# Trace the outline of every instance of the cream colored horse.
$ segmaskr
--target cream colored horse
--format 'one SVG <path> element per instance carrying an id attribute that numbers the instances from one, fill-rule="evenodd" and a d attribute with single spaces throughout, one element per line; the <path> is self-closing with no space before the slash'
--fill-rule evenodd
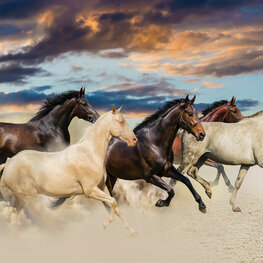
<path id="1" fill-rule="evenodd" d="M 17 209 L 21 209 L 25 204 L 32 209 L 33 205 L 33 200 L 37 199 L 38 194 L 42 194 L 53 197 L 67 197 L 84 194 L 87 198 L 91 198 L 99 200 L 106 203 L 111 209 L 110 218 L 103 223 L 105 228 L 113 221 L 115 213 L 130 231 L 135 232 L 122 216 L 118 207 L 115 199 L 108 194 L 105 185 L 106 178 L 105 163 L 105 157 L 109 142 L 113 136 L 117 137 L 127 142 L 128 146 L 133 146 L 137 143 L 137 138 L 119 111 L 113 107 L 111 111 L 102 115 L 80 140 L 78 143 L 74 144 L 59 152 L 48 153 L 29 150 L 22 151 L 10 159 L 4 166 L 3 175 L 1 181 L 1 193 L 6 201 L 10 201 L 14 199 L 14 205 Z"/>
<path id="2" fill-rule="evenodd" d="M 203 141 L 197 141 L 192 135 L 184 133 L 182 141 L 182 161 L 178 169 L 182 173 L 186 172 L 205 187 L 208 196 L 212 194 L 209 184 L 198 175 L 198 169 L 206 160 L 208 158 L 220 163 L 230 165 L 241 165 L 240 169 L 230 201 L 233 211 L 240 212 L 241 210 L 236 204 L 236 195 L 250 166 L 257 165 L 263 168 L 263 111 L 261 111 L 236 123 L 230 123 L 204 122 L 202 124 L 206 133 L 206 136 Z"/>

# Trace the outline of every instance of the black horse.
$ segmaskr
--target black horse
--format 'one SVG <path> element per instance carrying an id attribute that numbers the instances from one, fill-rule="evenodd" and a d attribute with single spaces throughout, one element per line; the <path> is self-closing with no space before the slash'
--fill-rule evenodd
<path id="1" fill-rule="evenodd" d="M 44 101 L 43 105 L 33 118 L 29 122 L 21 124 L 7 123 L 0 123 L 0 164 L 4 163 L 8 157 L 11 157 L 23 150 L 28 149 L 42 151 L 56 151 L 61 149 L 70 144 L 70 135 L 68 129 L 69 124 L 74 117 L 77 117 L 88 121 L 94 123 L 99 116 L 95 109 L 92 107 L 85 97 L 85 89 L 81 88 L 80 91 L 71 90 L 64 93 L 58 94 L 53 97 L 48 98 Z"/>
<path id="2" fill-rule="evenodd" d="M 108 150 L 106 159 L 107 179 L 106 184 L 111 194 L 117 178 L 128 180 L 144 179 L 149 183 L 159 187 L 168 193 L 167 199 L 157 201 L 156 206 L 169 206 L 170 202 L 174 195 L 174 189 L 161 179 L 167 177 L 180 181 L 186 185 L 193 195 L 195 199 L 199 204 L 200 211 L 205 212 L 206 207 L 201 198 L 195 190 L 188 178 L 184 176 L 175 169 L 173 165 L 173 161 L 172 144 L 179 128 L 182 128 L 193 134 L 197 140 L 203 140 L 205 133 L 194 108 L 193 103 L 195 99 L 189 100 L 188 96 L 184 99 L 179 99 L 171 101 L 166 104 L 158 111 L 136 127 L 134 131 L 138 140 L 137 144 L 133 147 L 129 147 L 118 138 L 113 138 L 110 143 Z"/>

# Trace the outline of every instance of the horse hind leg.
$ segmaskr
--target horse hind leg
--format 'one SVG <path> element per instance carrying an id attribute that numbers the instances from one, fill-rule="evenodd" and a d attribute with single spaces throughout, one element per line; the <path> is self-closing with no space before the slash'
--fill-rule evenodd
<path id="1" fill-rule="evenodd" d="M 124 225 L 130 232 L 133 236 L 136 233 L 134 229 L 129 225 L 122 215 L 117 205 L 116 199 L 112 197 L 108 194 L 101 190 L 97 187 L 96 187 L 89 191 L 84 191 L 85 196 L 88 198 L 92 198 L 106 203 L 111 209 L 110 217 L 105 221 L 103 225 L 105 229 L 114 219 L 115 212 L 118 217 L 119 217 L 121 221 Z"/>
<path id="2" fill-rule="evenodd" d="M 222 174 L 222 176 L 226 185 L 228 186 L 228 189 L 231 194 L 234 188 L 231 183 L 225 172 L 224 167 L 222 164 L 216 162 L 211 160 L 207 160 L 205 163 L 205 165 L 213 167 L 217 169 L 217 175 L 214 181 L 209 182 L 209 183 L 211 187 L 216 186 L 219 184 L 220 175 Z"/>
<path id="3" fill-rule="evenodd" d="M 235 212 L 241 212 L 241 210 L 236 204 L 236 196 L 239 189 L 242 183 L 245 176 L 246 176 L 247 172 L 250 167 L 251 166 L 245 165 L 241 165 L 238 176 L 236 180 L 234 189 L 231 196 L 230 203 L 232 206 L 232 210 Z"/>
<path id="4" fill-rule="evenodd" d="M 156 202 L 155 206 L 160 207 L 164 207 L 164 206 L 168 207 L 174 195 L 174 191 L 172 187 L 169 185 L 157 175 L 154 175 L 154 174 L 149 177 L 148 177 L 146 181 L 166 191 L 168 195 L 167 199 L 164 200 L 160 199 Z"/>
<path id="5" fill-rule="evenodd" d="M 191 192 L 194 197 L 196 201 L 199 205 L 199 209 L 202 213 L 206 213 L 206 206 L 203 202 L 200 196 L 196 191 L 191 183 L 189 179 L 182 174 L 173 167 L 171 167 L 171 170 L 169 172 L 169 176 L 178 180 L 185 184 Z"/>
<path id="6" fill-rule="evenodd" d="M 205 192 L 210 199 L 211 199 L 212 195 L 212 191 L 209 183 L 208 182 L 198 175 L 199 168 L 204 164 L 207 158 L 208 157 L 203 156 L 201 157 L 200 157 L 196 164 L 194 166 L 190 167 L 188 171 L 187 170 L 187 174 L 197 181 L 198 182 L 204 187 L 205 191 Z"/>

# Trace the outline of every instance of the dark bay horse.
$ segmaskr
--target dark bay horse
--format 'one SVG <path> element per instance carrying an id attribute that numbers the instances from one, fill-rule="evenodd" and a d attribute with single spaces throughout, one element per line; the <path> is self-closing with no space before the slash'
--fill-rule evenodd
<path id="1" fill-rule="evenodd" d="M 81 88 L 80 91 L 75 91 L 71 90 L 54 96 L 45 100 L 41 108 L 29 122 L 21 124 L 7 123 L 0 123 L 0 164 L 5 163 L 7 158 L 13 156 L 23 150 L 28 149 L 42 151 L 57 151 L 63 148 L 70 143 L 70 135 L 68 129 L 68 127 L 71 121 L 75 116 L 93 123 L 95 122 L 99 115 L 96 111 L 90 104 L 85 97 L 85 89 Z"/>
<path id="2" fill-rule="evenodd" d="M 232 123 L 240 121 L 243 117 L 243 116 L 239 109 L 235 104 L 236 98 L 232 97 L 230 101 L 225 100 L 217 101 L 203 111 L 202 112 L 203 116 L 199 119 L 203 122 L 219 122 Z M 233 190 L 233 187 L 225 172 L 223 165 L 209 159 L 204 163 L 209 166 L 214 167 L 218 170 L 216 178 L 213 182 L 210 183 L 211 186 L 214 186 L 218 184 L 221 173 L 226 184 L 229 188 L 229 192 Z M 178 136 L 180 137 L 176 137 L 173 143 L 174 163 L 179 164 L 181 163 L 182 153 L 181 143 L 182 135 Z M 171 179 L 171 186 L 175 183 L 173 179 Z M 210 193 L 207 193 L 211 199 Z M 197 168 L 199 169 L 201 167 L 201 166 Z"/>
<path id="3" fill-rule="evenodd" d="M 173 161 L 172 144 L 179 128 L 185 129 L 196 137 L 197 140 L 204 140 L 205 133 L 194 108 L 193 103 L 195 99 L 189 100 L 188 96 L 184 99 L 179 99 L 168 102 L 153 115 L 148 117 L 134 129 L 135 134 L 138 140 L 137 144 L 133 147 L 127 147 L 119 138 L 113 138 L 110 143 L 107 154 L 106 168 L 108 176 L 106 184 L 111 194 L 117 178 L 128 180 L 132 180 L 143 179 L 147 182 L 152 184 L 166 191 L 168 195 L 167 199 L 157 201 L 156 206 L 162 207 L 169 206 L 170 202 L 174 195 L 174 189 L 161 179 L 165 177 L 173 178 L 180 181 L 186 185 L 193 195 L 199 206 L 200 211 L 205 212 L 206 207 L 201 198 L 193 187 L 189 179 L 177 171 L 173 165 Z"/>

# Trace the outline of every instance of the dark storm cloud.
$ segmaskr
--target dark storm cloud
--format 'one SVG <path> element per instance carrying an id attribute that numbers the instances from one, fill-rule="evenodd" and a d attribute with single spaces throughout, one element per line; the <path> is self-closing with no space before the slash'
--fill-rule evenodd
<path id="1" fill-rule="evenodd" d="M 24 1 L 18 0 L 3 0 L 1 1 L 0 2 L 0 19 L 5 19 L 9 18 L 16 19 L 27 18 L 31 16 L 33 16 L 40 11 L 41 11 L 51 3 L 52 3 L 52 0 L 22 0 Z"/>
<path id="2" fill-rule="evenodd" d="M 3 66 L 0 69 L 0 83 L 20 83 L 25 82 L 25 79 L 30 76 L 33 76 L 44 71 L 39 68 L 33 67 L 23 67 L 17 64 L 9 64 L 11 65 Z"/>

